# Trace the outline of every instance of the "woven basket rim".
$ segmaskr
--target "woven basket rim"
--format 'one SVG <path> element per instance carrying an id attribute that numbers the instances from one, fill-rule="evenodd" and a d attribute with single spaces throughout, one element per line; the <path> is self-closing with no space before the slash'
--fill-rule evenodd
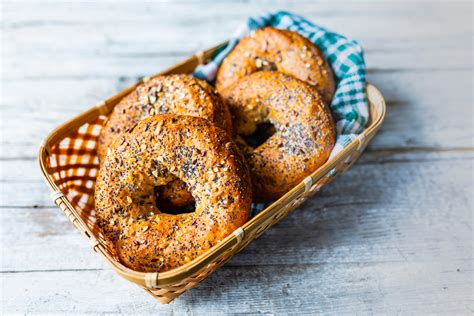
<path id="1" fill-rule="evenodd" d="M 151 288 L 163 285 L 167 285 L 182 281 L 200 270 L 232 247 L 241 243 L 243 237 L 271 218 L 282 206 L 286 205 L 308 191 L 318 178 L 326 174 L 355 150 L 360 151 L 379 129 L 385 117 L 386 108 L 385 101 L 380 91 L 373 85 L 368 82 L 366 90 L 370 108 L 375 109 L 376 117 L 371 117 L 367 128 L 350 144 L 279 199 L 248 221 L 241 227 L 214 246 L 196 258 L 182 266 L 165 272 L 139 272 L 128 268 L 114 258 L 97 238 L 89 227 L 82 219 L 63 193 L 59 189 L 54 182 L 46 167 L 46 159 L 50 154 L 51 148 L 73 132 L 80 126 L 90 121 L 89 117 L 108 114 L 113 108 L 108 101 L 114 98 L 121 98 L 129 93 L 137 86 L 151 77 L 148 77 L 123 90 L 114 96 L 100 103 L 57 127 L 46 137 L 40 147 L 38 159 L 41 170 L 46 183 L 52 192 L 52 196 L 54 203 L 58 199 L 65 203 L 67 208 L 74 217 L 72 221 L 74 225 L 89 241 L 93 250 L 101 255 L 118 274 L 128 280 L 144 287 Z M 169 69 L 152 76 L 153 77 L 174 72 L 180 66 L 191 63 L 197 64 L 202 62 L 204 58 L 208 58 L 217 49 L 227 43 L 223 43 L 204 52 L 200 52 Z"/>

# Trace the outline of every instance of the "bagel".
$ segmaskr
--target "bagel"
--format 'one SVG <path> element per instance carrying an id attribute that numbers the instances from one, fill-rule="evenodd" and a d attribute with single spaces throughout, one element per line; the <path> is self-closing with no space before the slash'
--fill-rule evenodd
<path id="1" fill-rule="evenodd" d="M 254 33 L 242 39 L 223 61 L 217 73 L 216 84 L 216 89 L 220 93 L 226 88 L 237 82 L 243 77 L 258 71 L 265 70 L 273 70 L 288 74 L 294 77 L 307 82 L 315 87 L 321 95 L 326 104 L 330 104 L 335 91 L 336 86 L 331 68 L 318 48 L 306 38 L 293 31 L 285 30 L 281 30 L 271 27 L 266 27 L 255 31 Z"/>
<path id="2" fill-rule="evenodd" d="M 99 138 L 98 154 L 99 160 L 103 161 L 108 149 L 116 137 L 124 131 L 132 127 L 141 120 L 154 114 L 163 113 L 197 116 L 205 118 L 231 133 L 231 122 L 228 108 L 223 104 L 211 86 L 204 81 L 185 75 L 181 74 L 156 77 L 142 84 L 116 105 L 104 127 Z M 156 193 L 159 197 L 158 204 L 164 210 L 176 210 L 192 202 L 192 197 L 184 184 L 176 179 L 167 184 L 156 188 Z"/>
<path id="3" fill-rule="evenodd" d="M 129 131 L 122 134 L 113 144 L 101 167 L 97 178 L 95 199 L 97 223 L 107 241 L 113 245 L 121 261 L 129 268 L 139 271 L 166 271 L 185 264 L 216 244 L 246 222 L 250 213 L 252 193 L 249 172 L 244 160 L 238 149 L 226 132 L 204 119 L 197 117 L 163 114 L 144 119 Z M 186 183 L 195 200 L 196 206 L 194 212 L 175 215 L 163 213 L 157 208 L 154 188 L 168 182 L 175 177 Z"/>
<path id="4" fill-rule="evenodd" d="M 277 72 L 265 71 L 260 71 L 245 77 L 235 84 L 222 92 L 222 96 L 226 99 L 233 118 L 234 129 L 249 166 L 251 174 L 255 200 L 272 200 L 281 196 L 326 162 L 335 143 L 335 126 L 329 108 L 321 99 L 316 90 L 307 83 L 285 74 Z M 250 135 L 255 132 L 261 123 L 272 123 L 276 132 L 260 145 L 255 148 L 247 144 L 241 136 Z"/>

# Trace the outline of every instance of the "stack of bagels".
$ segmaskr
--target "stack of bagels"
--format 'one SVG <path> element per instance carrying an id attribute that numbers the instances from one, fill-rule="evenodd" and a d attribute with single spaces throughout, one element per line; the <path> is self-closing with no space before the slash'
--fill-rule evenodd
<path id="1" fill-rule="evenodd" d="M 284 194 L 327 161 L 335 142 L 335 127 L 329 107 L 336 86 L 330 67 L 317 47 L 297 33 L 268 27 L 256 31 L 241 41 L 224 60 L 218 70 L 215 89 L 206 82 L 184 74 L 161 76 L 145 81 L 115 106 L 100 134 L 98 151 L 100 166 L 95 188 L 96 218 L 105 239 L 113 248 L 123 264 L 132 269 L 145 272 L 167 271 L 189 262 L 219 242 L 248 220 L 252 202 L 261 202 L 275 200 Z"/>

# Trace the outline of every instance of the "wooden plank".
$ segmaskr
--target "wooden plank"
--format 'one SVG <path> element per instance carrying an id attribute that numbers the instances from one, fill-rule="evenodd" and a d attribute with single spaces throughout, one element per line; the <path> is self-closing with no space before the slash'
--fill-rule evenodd
<path id="1" fill-rule="evenodd" d="M 372 159 L 356 166 L 328 186 L 287 218 L 268 231 L 259 239 L 232 260 L 231 264 L 239 266 L 278 264 L 313 264 L 355 262 L 374 263 L 378 262 L 427 261 L 436 261 L 440 256 L 454 260 L 467 260 L 472 258 L 472 243 L 459 241 L 471 240 L 472 228 L 471 211 L 473 203 L 471 193 L 473 188 L 470 172 L 472 168 L 472 156 L 458 156 L 440 160 L 436 158 L 450 153 L 434 153 L 429 160 L 425 154 L 417 155 L 425 160 L 401 158 L 392 162 L 382 157 L 383 165 Z M 7 245 L 1 271 L 15 271 L 77 269 L 95 269 L 105 267 L 100 259 L 94 255 L 85 241 L 68 223 L 64 215 L 49 202 L 48 190 L 42 182 L 8 182 L 2 195 L 0 212 L 3 225 L 2 239 Z M 30 208 L 33 204 L 48 206 L 48 208 Z M 31 252 L 39 256 L 33 261 L 29 259 Z M 5 205 L 15 205 L 24 207 L 5 207 Z M 31 192 L 33 186 L 39 192 Z M 14 192 L 26 192 L 20 196 Z"/>
<path id="2" fill-rule="evenodd" d="M 386 156 L 391 157 L 393 163 L 398 166 L 401 172 L 407 168 L 411 171 L 415 172 L 418 164 L 426 161 L 428 170 L 432 168 L 443 174 L 449 179 L 451 170 L 450 163 L 459 164 L 464 167 L 459 167 L 459 175 L 468 185 L 470 178 L 469 173 L 463 174 L 462 169 L 468 169 L 472 167 L 468 164 L 472 159 L 472 152 L 465 153 L 461 150 L 453 154 L 452 152 L 445 156 L 443 151 L 431 153 L 423 151 L 416 153 L 405 155 L 401 154 L 394 157 L 390 151 L 383 151 L 376 153 L 374 158 L 367 157 L 368 163 L 364 165 L 365 157 L 361 162 L 361 164 L 357 164 L 346 173 L 343 177 L 350 177 L 343 183 L 349 187 L 343 188 L 348 192 L 350 196 L 357 196 L 351 186 L 350 181 L 359 179 L 372 179 L 367 173 L 368 171 L 373 178 L 379 177 L 378 173 L 386 173 L 386 166 L 392 162 Z M 0 182 L 2 186 L 0 194 L 0 206 L 7 207 L 43 207 L 52 205 L 49 196 L 50 192 L 41 179 L 39 168 L 36 170 L 36 162 L 27 160 L 22 162 L 20 159 L 16 164 L 23 166 L 21 170 L 32 170 L 30 174 L 36 173 L 35 181 L 22 180 L 22 178 L 12 179 Z M 394 181 L 400 181 L 401 174 L 393 173 L 393 185 L 399 185 Z M 446 164 L 447 171 L 438 166 L 437 163 Z M 456 183 L 457 179 L 453 177 L 453 185 Z M 335 190 L 334 194 L 337 198 L 339 193 Z M 5 167 L 9 165 L 15 165 L 5 162 Z M 405 177 L 410 177 L 413 175 L 409 173 Z M 421 177 L 426 176 L 422 173 L 419 173 Z M 386 187 L 381 182 L 380 187 Z M 422 181 L 414 179 L 409 181 Z M 425 159 L 423 156 L 429 154 Z M 376 165 L 378 161 L 381 165 Z M 422 186 L 417 189 L 422 190 Z M 17 192 L 22 192 L 22 194 L 17 194 Z M 413 159 L 413 163 L 409 162 Z"/>
<path id="3" fill-rule="evenodd" d="M 200 4 L 191 3 L 181 4 L 154 4 L 120 3 L 112 8 L 107 5 L 81 5 L 58 1 L 45 4 L 31 3 L 28 10 L 20 9 L 25 3 L 7 2 L 4 11 L 5 22 L 2 26 L 5 39 L 16 44 L 7 46 L 3 54 L 4 66 L 9 80 L 28 78 L 44 79 L 61 77 L 90 78 L 92 73 L 96 76 L 119 76 L 130 73 L 130 68 L 142 70 L 134 76 L 150 74 L 149 65 L 159 66 L 159 58 L 169 58 L 172 63 L 179 56 L 186 56 L 200 49 L 206 48 L 227 38 L 239 23 L 252 12 L 258 12 L 271 9 L 272 5 L 253 3 L 251 7 L 245 2 L 233 3 L 233 10 L 209 11 L 201 12 L 202 18 L 196 19 L 193 14 Z M 359 40 L 368 53 L 381 52 L 379 59 L 386 65 L 397 66 L 397 57 L 392 61 L 390 57 L 394 51 L 407 54 L 403 59 L 422 68 L 425 63 L 442 67 L 465 67 L 460 58 L 472 65 L 469 54 L 471 37 L 469 3 L 450 5 L 442 3 L 427 4 L 423 2 L 412 2 L 410 13 L 401 14 L 397 4 L 375 5 L 371 3 L 344 3 L 334 11 L 330 3 L 306 3 L 304 13 L 307 17 Z M 430 14 L 439 16 L 435 19 L 424 20 L 415 30 L 410 22 Z M 288 10 L 301 8 L 301 4 L 288 3 Z M 137 58 L 145 62 L 142 66 L 134 66 Z M 126 10 L 128 16 L 122 19 L 119 10 Z M 156 12 L 168 11 L 158 19 Z M 73 11 L 79 5 L 79 14 Z M 197 32 L 200 36 L 188 36 Z M 49 59 L 51 55 L 55 56 L 54 60 Z"/>
<path id="4" fill-rule="evenodd" d="M 158 27 L 164 31 L 163 38 L 167 38 L 170 43 L 179 43 L 186 30 L 207 29 L 207 34 L 201 32 L 191 44 L 211 37 L 215 40 L 220 35 L 221 40 L 234 29 L 236 25 L 250 16 L 269 10 L 285 9 L 301 13 L 323 25 L 336 26 L 350 36 L 355 33 L 364 35 L 369 38 L 386 38 L 391 35 L 400 39 L 419 39 L 425 37 L 434 38 L 448 34 L 454 27 L 460 32 L 470 32 L 470 5 L 469 1 L 448 2 L 440 1 L 431 3 L 424 1 L 410 1 L 410 10 L 406 10 L 405 3 L 389 2 L 377 3 L 373 1 L 368 2 L 326 1 L 312 2 L 260 3 L 256 1 L 244 1 L 232 2 L 231 10 L 228 2 L 212 3 L 212 9 L 200 11 L 196 17 L 196 10 L 202 9 L 203 4 L 199 2 L 163 3 L 152 3 L 141 1 L 118 2 L 112 6 L 107 3 L 89 5 L 59 1 L 45 2 L 29 2 L 26 10 L 24 2 L 10 1 L 4 4 L 5 27 L 11 30 L 47 30 L 53 27 L 60 31 L 82 27 L 86 30 L 101 30 L 111 34 L 119 34 L 124 38 L 132 38 L 138 42 L 147 38 L 141 33 L 134 32 L 130 27 L 134 27 L 144 29 L 148 26 Z M 92 40 L 96 39 L 105 40 L 92 31 L 89 35 Z M 40 43 L 45 39 L 41 35 L 33 40 Z M 361 23 L 378 19 L 380 24 Z M 412 27 L 414 22 L 419 22 L 421 17 L 423 23 L 418 23 L 416 28 Z M 427 14 L 431 14 L 437 18 L 425 19 Z M 438 22 L 441 21 L 456 22 L 452 24 Z M 182 45 L 190 45 L 183 41 Z M 63 46 L 63 42 L 57 44 Z"/>
<path id="5" fill-rule="evenodd" d="M 3 54 L 4 80 L 11 81 L 54 80 L 58 79 L 69 80 L 75 79 L 80 80 L 108 78 L 110 80 L 134 80 L 139 77 L 157 72 L 193 54 L 200 49 L 205 49 L 218 43 L 217 39 L 205 46 L 201 46 L 194 50 L 187 50 L 168 53 L 153 52 L 141 53 L 146 47 L 125 41 L 120 43 L 117 48 L 118 53 L 108 52 L 107 47 L 107 43 L 97 43 L 95 46 L 88 42 L 89 38 L 83 38 L 82 45 L 89 47 L 89 51 L 83 52 L 68 46 L 65 52 L 55 57 L 54 61 L 50 60 L 51 51 L 38 51 L 25 62 L 23 54 L 17 51 L 8 51 Z M 439 48 L 432 47 L 434 41 L 429 39 L 405 43 L 401 41 L 398 47 L 389 42 L 394 46 L 382 47 L 376 42 L 361 42 L 365 50 L 365 56 L 370 73 L 380 71 L 384 69 L 401 71 L 406 70 L 435 71 L 433 70 L 465 69 L 472 68 L 472 60 L 469 46 L 460 43 L 468 43 L 471 35 L 467 34 L 455 39 L 454 44 L 444 45 Z M 56 39 L 50 39 L 52 43 L 66 41 L 66 33 Z M 31 49 L 28 44 L 23 44 L 16 50 L 27 51 Z M 101 54 L 93 55 L 93 50 L 103 50 L 107 52 Z M 149 30 L 150 35 L 157 33 Z M 427 50 L 432 52 L 426 54 Z M 44 43 L 45 47 L 50 46 Z"/>
<path id="6" fill-rule="evenodd" d="M 369 75 L 369 80 L 378 86 L 384 94 L 388 102 L 387 118 L 378 136 L 374 140 L 370 148 L 383 149 L 407 147 L 412 148 L 473 148 L 472 135 L 466 132 L 466 127 L 471 125 L 471 115 L 459 115 L 464 111 L 468 113 L 471 111 L 472 97 L 470 88 L 472 84 L 472 70 L 462 71 L 418 72 L 382 73 Z M 12 106 L 2 106 L 2 134 L 0 146 L 6 150 L 0 150 L 0 157 L 4 159 L 25 158 L 33 159 L 36 155 L 40 143 L 53 128 L 96 103 L 125 87 L 124 83 L 107 79 L 91 79 L 86 81 L 64 80 L 37 82 L 29 88 L 32 95 L 21 93 L 25 82 L 12 82 L 4 84 L 5 92 L 4 102 Z M 449 87 L 438 92 L 437 87 L 447 85 Z M 17 120 L 19 109 L 21 109 L 22 120 Z M 24 104 L 26 109 L 24 109 L 14 104 Z"/>
<path id="7" fill-rule="evenodd" d="M 111 271 L 70 271 L 3 274 L 4 288 L 8 290 L 8 295 L 4 299 L 2 308 L 5 313 L 131 313 L 135 314 L 156 313 L 165 315 L 198 314 L 212 315 L 234 313 L 286 314 L 296 311 L 301 315 L 320 313 L 342 314 L 371 313 L 380 314 L 429 314 L 433 313 L 450 314 L 466 314 L 474 310 L 471 298 L 472 280 L 472 268 L 468 261 L 438 261 L 430 262 L 390 262 L 374 264 L 351 263 L 312 265 L 273 265 L 262 267 L 223 267 L 202 284 L 178 298 L 171 305 L 161 305 L 139 288 L 118 277 Z"/>
<path id="8" fill-rule="evenodd" d="M 471 161 L 474 157 L 474 150 L 450 149 L 445 150 L 425 148 L 413 149 L 408 148 L 382 149 L 373 148 L 365 151 L 357 162 L 356 166 L 365 165 L 381 165 L 393 163 L 428 163 L 434 161 Z M 17 183 L 21 184 L 30 183 L 39 183 L 44 184 L 44 180 L 36 160 L 23 159 L 2 160 L 2 168 L 0 171 L 0 183 Z"/>

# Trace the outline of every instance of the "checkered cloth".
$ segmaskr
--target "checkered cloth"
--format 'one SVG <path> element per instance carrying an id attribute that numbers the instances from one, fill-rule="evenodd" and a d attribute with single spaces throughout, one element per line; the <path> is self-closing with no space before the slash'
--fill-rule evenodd
<path id="1" fill-rule="evenodd" d="M 227 46 L 216 53 L 208 64 L 198 66 L 193 74 L 196 77 L 210 82 L 214 82 L 219 65 L 241 39 L 257 29 L 269 26 L 294 31 L 306 37 L 320 49 L 332 67 L 336 77 L 337 87 L 331 106 L 333 117 L 336 123 L 337 137 L 335 146 L 331 154 L 331 158 L 349 144 L 364 130 L 369 118 L 368 105 L 365 92 L 366 78 L 366 68 L 362 49 L 358 43 L 345 37 L 322 28 L 299 16 L 288 12 L 281 11 L 274 13 L 268 13 L 258 17 L 250 18 L 235 31 Z M 264 208 L 265 204 L 253 204 L 251 217 L 255 215 Z"/>

